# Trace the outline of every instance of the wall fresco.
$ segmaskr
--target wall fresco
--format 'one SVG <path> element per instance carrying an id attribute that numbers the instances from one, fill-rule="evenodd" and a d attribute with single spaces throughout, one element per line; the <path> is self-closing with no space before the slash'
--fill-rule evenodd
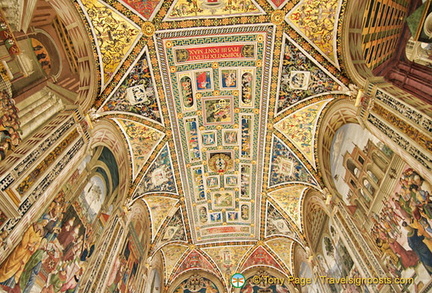
<path id="1" fill-rule="evenodd" d="M 373 225 L 370 231 L 376 246 L 382 254 L 382 258 L 386 266 L 394 277 L 402 277 L 409 276 L 413 269 L 417 272 L 416 283 L 423 283 L 429 281 L 432 275 L 432 203 L 429 198 L 432 191 L 432 187 L 430 183 L 426 181 L 414 170 L 406 165 L 399 178 L 399 181 L 395 188 L 392 196 L 384 200 L 384 205 L 380 212 L 376 214 L 372 214 L 371 220 Z"/>
<path id="2" fill-rule="evenodd" d="M 74 206 L 65 201 L 64 193 L 60 192 L 50 204 L 41 217 L 31 224 L 24 233 L 22 239 L 0 267 L 0 288 L 10 292 L 33 292 L 39 290 L 38 292 L 57 292 L 75 289 L 85 269 L 87 260 L 93 255 L 95 236 L 91 227 L 92 223 L 81 217 Z"/>
<path id="3" fill-rule="evenodd" d="M 321 242 L 322 247 L 323 255 L 317 255 L 317 261 L 320 268 L 328 277 L 336 278 L 351 277 L 351 278 L 360 277 L 360 275 L 357 270 L 351 257 L 347 249 L 340 238 L 334 242 L 328 237 L 323 237 Z M 361 289 L 355 286 L 350 285 L 348 286 L 343 286 L 340 284 L 327 284 L 331 291 L 332 292 L 340 292 L 346 288 L 354 292 L 360 292 Z"/>
<path id="4" fill-rule="evenodd" d="M 431 226 L 432 222 L 431 203 L 429 199 L 432 190 L 432 186 L 415 170 L 409 166 L 396 154 L 376 137 L 366 132 L 358 124 L 348 124 L 343 126 L 337 131 L 331 147 L 331 170 L 335 185 L 356 221 L 361 218 L 367 218 L 367 228 L 361 226 L 358 220 L 356 224 L 365 232 L 372 248 L 385 267 L 393 277 L 409 278 L 414 276 L 414 283 L 408 288 L 412 290 L 430 281 L 432 273 L 432 231 Z"/>
<path id="5" fill-rule="evenodd" d="M 139 290 L 140 277 L 137 273 L 141 264 L 143 255 L 140 255 L 138 245 L 140 245 L 135 242 L 135 238 L 129 233 L 127 237 L 124 245 L 119 255 L 115 259 L 113 263 L 112 269 L 108 276 L 107 283 L 107 292 L 112 293 L 124 293 Z M 139 230 L 135 232 L 139 234 Z"/>

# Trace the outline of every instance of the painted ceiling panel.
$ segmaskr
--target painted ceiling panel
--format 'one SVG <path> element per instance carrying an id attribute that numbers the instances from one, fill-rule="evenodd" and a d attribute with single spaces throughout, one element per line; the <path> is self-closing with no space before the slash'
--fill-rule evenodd
<path id="1" fill-rule="evenodd" d="M 307 158 L 314 168 L 316 168 L 314 147 L 315 143 L 315 135 L 316 129 L 321 112 L 330 100 L 325 100 L 305 107 L 291 114 L 276 124 L 275 128 L 284 134 L 284 136 L 290 140 L 303 154 Z"/>
<path id="2" fill-rule="evenodd" d="M 310 98 L 327 93 L 336 93 L 349 90 L 338 78 L 334 76 L 338 69 L 330 67 L 325 68 L 303 48 L 298 43 L 299 40 L 294 40 L 289 37 L 284 37 L 282 48 L 281 68 L 280 73 L 279 94 L 276 108 L 278 114 L 285 110 Z M 330 73 L 331 70 L 334 74 Z"/>
<path id="3" fill-rule="evenodd" d="M 266 241 L 266 245 L 280 258 L 285 265 L 290 271 L 292 274 L 293 270 L 291 258 L 292 256 L 292 246 L 293 242 L 291 239 L 283 238 L 277 238 L 270 240 Z"/>
<path id="4" fill-rule="evenodd" d="M 121 119 L 114 119 L 118 124 L 122 130 L 126 137 L 131 150 L 132 155 L 133 173 L 133 178 L 136 178 L 139 172 L 147 161 L 155 148 L 160 142 L 165 134 L 157 130 L 140 123 L 131 120 Z"/>
<path id="5" fill-rule="evenodd" d="M 340 10 L 342 0 L 331 0 L 327 1 L 313 0 L 303 0 L 287 15 L 286 20 L 293 25 L 293 28 L 297 30 L 307 40 L 335 65 L 339 66 L 337 59 L 336 44 L 338 17 Z"/>
<path id="6" fill-rule="evenodd" d="M 132 182 L 130 189 L 134 200 L 142 198 L 149 207 L 152 233 L 152 253 L 163 252 L 166 281 L 172 281 L 185 270 L 200 269 L 215 273 L 226 285 L 234 272 L 260 264 L 292 270 L 292 244 L 297 242 L 303 245 L 305 240 L 302 224 L 302 200 L 309 187 L 320 188 L 314 147 L 321 114 L 334 95 L 348 94 L 348 79 L 339 69 L 336 39 L 342 0 L 321 1 L 315 0 L 269 0 L 255 1 L 205 0 L 143 1 L 121 0 L 77 0 L 92 27 L 90 32 L 102 67 L 102 90 L 94 105 L 97 119 L 113 119 L 124 135 L 131 154 Z"/>
<path id="7" fill-rule="evenodd" d="M 130 51 L 141 36 L 140 29 L 129 20 L 102 2 L 95 0 L 83 0 L 81 1 L 85 9 L 86 13 L 90 20 L 97 42 L 98 50 L 103 68 L 103 79 L 102 84 L 106 85 L 120 65 L 123 62 L 124 58 Z"/>
<path id="8" fill-rule="evenodd" d="M 176 0 L 170 9 L 165 20 L 176 20 L 188 18 L 197 18 L 220 17 L 229 17 L 241 15 L 243 16 L 248 15 L 256 15 L 263 14 L 263 10 L 253 0 L 239 1 L 230 1 L 228 2 L 220 0 L 197 0 L 193 1 L 183 0 Z"/>
<path id="9" fill-rule="evenodd" d="M 166 144 L 159 153 L 158 155 L 147 170 L 144 176 L 139 184 L 135 193 L 135 197 L 140 196 L 151 193 L 166 193 L 177 194 L 177 189 L 172 160 L 170 154 L 169 146 Z"/>
<path id="10" fill-rule="evenodd" d="M 273 192 L 269 193 L 269 197 L 273 198 L 277 204 L 281 207 L 301 230 L 302 224 L 301 214 L 302 208 L 302 199 L 305 191 L 307 187 L 300 185 L 296 185 L 290 187 L 279 189 Z"/>
<path id="11" fill-rule="evenodd" d="M 148 206 L 150 211 L 152 231 L 152 240 L 154 240 L 161 226 L 167 217 L 172 214 L 171 211 L 175 209 L 176 204 L 179 203 L 177 199 L 167 197 L 159 196 L 148 196 L 143 199 Z"/>
<path id="12" fill-rule="evenodd" d="M 134 11 L 146 19 L 151 19 L 151 18 L 157 10 L 157 9 L 163 1 L 159 0 L 147 0 L 143 1 L 129 0 L 125 0 L 121 1 L 121 2 L 125 3 L 127 7 Z"/>
<path id="13" fill-rule="evenodd" d="M 186 229 L 185 229 L 183 220 L 182 215 L 182 211 L 180 207 L 170 220 L 161 239 L 160 240 L 161 243 L 164 243 L 174 241 L 182 241 L 187 242 Z"/>
<path id="14" fill-rule="evenodd" d="M 236 272 L 239 271 L 237 267 L 240 261 L 244 258 L 246 254 L 252 247 L 252 245 L 240 245 L 236 246 L 213 247 L 205 248 L 201 249 L 209 256 L 217 266 L 220 272 L 221 272 L 226 283 L 228 283 L 229 278 Z"/>
<path id="15" fill-rule="evenodd" d="M 260 246 L 258 246 L 244 263 L 242 267 L 239 271 L 243 272 L 244 271 L 249 268 L 255 266 L 260 266 L 265 265 L 276 268 L 282 270 L 283 270 L 279 263 L 274 258 L 264 247 Z"/>
<path id="16" fill-rule="evenodd" d="M 272 187 L 286 183 L 293 183 L 297 182 L 309 184 L 316 186 L 319 186 L 315 179 L 310 172 L 305 166 L 298 158 L 292 150 L 278 138 L 274 136 L 272 146 L 272 157 L 271 168 L 269 176 L 269 186 Z"/>
<path id="17" fill-rule="evenodd" d="M 162 121 L 159 103 L 152 74 L 151 62 L 149 62 L 147 48 L 144 48 L 137 59 L 132 65 L 125 76 L 122 79 L 114 91 L 105 102 L 98 111 L 103 112 L 115 111 L 116 112 L 127 112 L 160 124 Z"/>
<path id="18" fill-rule="evenodd" d="M 182 258 L 183 254 L 188 250 L 188 246 L 184 245 L 172 244 L 173 245 L 169 245 L 165 246 L 161 249 L 163 253 L 164 259 L 165 279 L 167 282 L 177 264 Z"/>
<path id="19" fill-rule="evenodd" d="M 186 257 L 177 269 L 175 273 L 171 276 L 171 280 L 174 279 L 178 275 L 185 272 L 185 271 L 193 269 L 199 269 L 215 273 L 216 275 L 220 275 L 216 269 L 200 252 L 196 250 L 192 250 Z"/>
<path id="20" fill-rule="evenodd" d="M 295 226 L 293 222 L 284 217 L 270 202 L 267 202 L 266 215 L 265 237 L 278 236 L 285 236 L 293 239 L 297 241 L 302 242 L 299 232 L 299 228 Z"/>
<path id="21" fill-rule="evenodd" d="M 184 192 L 188 216 L 190 220 L 192 237 L 194 242 L 249 239 L 258 239 L 260 190 L 262 182 L 256 166 L 264 157 L 262 142 L 266 130 L 258 126 L 265 121 L 267 109 L 268 81 L 268 62 L 264 62 L 269 58 L 271 39 L 273 31 L 273 26 L 256 26 L 248 28 L 227 28 L 208 30 L 206 35 L 202 37 L 202 30 L 191 30 L 188 37 L 179 38 L 176 32 L 165 33 L 158 35 L 159 50 L 165 69 L 166 91 L 169 115 L 173 118 L 173 133 L 176 147 L 179 152 L 179 166 Z"/>

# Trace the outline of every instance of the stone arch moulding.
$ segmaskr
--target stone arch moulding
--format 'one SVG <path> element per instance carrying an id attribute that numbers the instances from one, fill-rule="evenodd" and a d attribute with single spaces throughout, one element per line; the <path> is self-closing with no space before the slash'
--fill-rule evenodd
<path id="1" fill-rule="evenodd" d="M 350 123 L 360 124 L 356 114 L 357 110 L 352 102 L 348 100 L 336 100 L 330 104 L 328 109 L 322 118 L 321 126 L 318 132 L 317 154 L 318 156 L 318 167 L 321 171 L 322 176 L 326 187 L 328 188 L 331 195 L 337 194 L 337 190 L 335 186 L 331 172 L 330 157 L 331 149 L 337 130 L 344 125 Z"/>
<path id="2" fill-rule="evenodd" d="M 62 59 L 60 56 L 60 50 L 57 43 L 56 42 L 49 33 L 48 33 L 44 30 L 40 28 L 36 28 L 38 29 L 35 29 L 35 34 L 30 37 L 33 38 L 37 40 L 43 44 L 48 52 L 50 56 L 52 62 L 51 63 L 52 66 L 50 75 L 57 79 L 60 75 L 62 71 L 63 67 Z"/>
<path id="3" fill-rule="evenodd" d="M 68 29 L 69 36 L 75 49 L 78 63 L 78 73 L 80 77 L 80 86 L 78 90 L 77 104 L 81 105 L 84 112 L 89 110 L 95 99 L 99 88 L 98 79 L 99 72 L 98 72 L 96 64 L 94 60 L 91 41 L 88 35 L 81 18 L 76 9 L 72 1 L 64 0 L 51 0 L 50 3 L 64 24 Z"/>
<path id="4" fill-rule="evenodd" d="M 345 10 L 345 14 L 342 26 L 341 42 L 342 52 L 342 63 L 346 70 L 349 76 L 355 83 L 361 87 L 365 84 L 367 79 L 373 76 L 372 71 L 368 68 L 363 55 L 362 44 L 362 23 L 367 3 L 371 0 L 357 0 L 355 1 L 347 1 L 347 5 Z"/>
<path id="5" fill-rule="evenodd" d="M 304 223 L 304 235 L 307 242 L 308 248 L 306 248 L 306 252 L 312 255 L 315 251 L 317 243 L 320 233 L 324 228 L 326 224 L 331 217 L 330 212 L 328 207 L 323 199 L 325 195 L 324 195 L 317 191 L 311 190 L 305 196 L 303 209 L 305 215 L 303 219 Z"/>
<path id="6" fill-rule="evenodd" d="M 144 293 L 159 293 L 163 291 L 163 286 L 164 282 L 163 277 L 164 277 L 163 268 L 163 259 L 159 251 L 153 257 L 149 257 L 146 264 L 147 268 L 147 277 L 145 282 Z"/>
<path id="7" fill-rule="evenodd" d="M 117 164 L 119 175 L 119 181 L 118 190 L 121 192 L 120 197 L 124 200 L 127 196 L 130 185 L 131 174 L 130 169 L 131 160 L 130 160 L 127 148 L 122 147 L 122 142 L 124 139 L 119 131 L 114 125 L 114 122 L 109 122 L 111 121 L 101 119 L 96 122 L 91 130 L 91 135 L 92 139 L 90 142 L 90 149 L 94 149 L 99 146 L 102 146 L 107 148 L 111 151 L 115 158 Z"/>

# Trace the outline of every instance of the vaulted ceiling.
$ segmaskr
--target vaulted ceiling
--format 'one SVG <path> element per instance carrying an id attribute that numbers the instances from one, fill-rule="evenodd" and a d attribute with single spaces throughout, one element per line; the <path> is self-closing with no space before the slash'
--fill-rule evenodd
<path id="1" fill-rule="evenodd" d="M 151 220 L 152 252 L 163 251 L 166 280 L 172 280 L 181 272 L 194 266 L 212 272 L 226 282 L 231 274 L 258 264 L 271 266 L 288 274 L 292 274 L 293 264 L 292 252 L 295 245 L 306 247 L 303 207 L 303 200 L 307 194 L 324 188 L 317 156 L 317 134 L 320 128 L 320 119 L 334 100 L 347 98 L 349 80 L 343 70 L 343 63 L 340 59 L 341 46 L 338 42 L 345 3 L 341 0 L 322 1 L 316 0 L 259 0 L 191 0 L 157 1 L 77 0 L 76 5 L 88 29 L 99 67 L 100 92 L 93 106 L 95 120 L 109 120 L 122 133 L 129 152 L 132 173 L 130 196 L 133 200 L 143 200 L 148 207 Z"/>

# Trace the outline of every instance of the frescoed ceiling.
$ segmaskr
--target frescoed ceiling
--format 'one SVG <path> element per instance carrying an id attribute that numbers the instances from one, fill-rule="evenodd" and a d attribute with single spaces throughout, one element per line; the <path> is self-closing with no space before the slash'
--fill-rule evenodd
<path id="1" fill-rule="evenodd" d="M 321 126 L 320 119 L 333 100 L 348 98 L 348 79 L 344 72 L 337 40 L 345 1 L 284 0 L 202 0 L 186 1 L 76 0 L 78 8 L 92 40 L 99 67 L 100 91 L 93 107 L 96 119 L 108 119 L 123 135 L 130 157 L 132 187 L 129 192 L 131 201 L 144 200 L 151 218 L 152 253 L 161 252 L 164 259 L 165 280 L 173 280 L 180 272 L 199 268 L 219 276 L 226 285 L 230 274 L 261 264 L 272 267 L 288 275 L 292 273 L 292 252 L 295 245 L 305 247 L 303 201 L 308 191 L 322 191 L 321 171 L 317 164 L 317 133 Z"/>

